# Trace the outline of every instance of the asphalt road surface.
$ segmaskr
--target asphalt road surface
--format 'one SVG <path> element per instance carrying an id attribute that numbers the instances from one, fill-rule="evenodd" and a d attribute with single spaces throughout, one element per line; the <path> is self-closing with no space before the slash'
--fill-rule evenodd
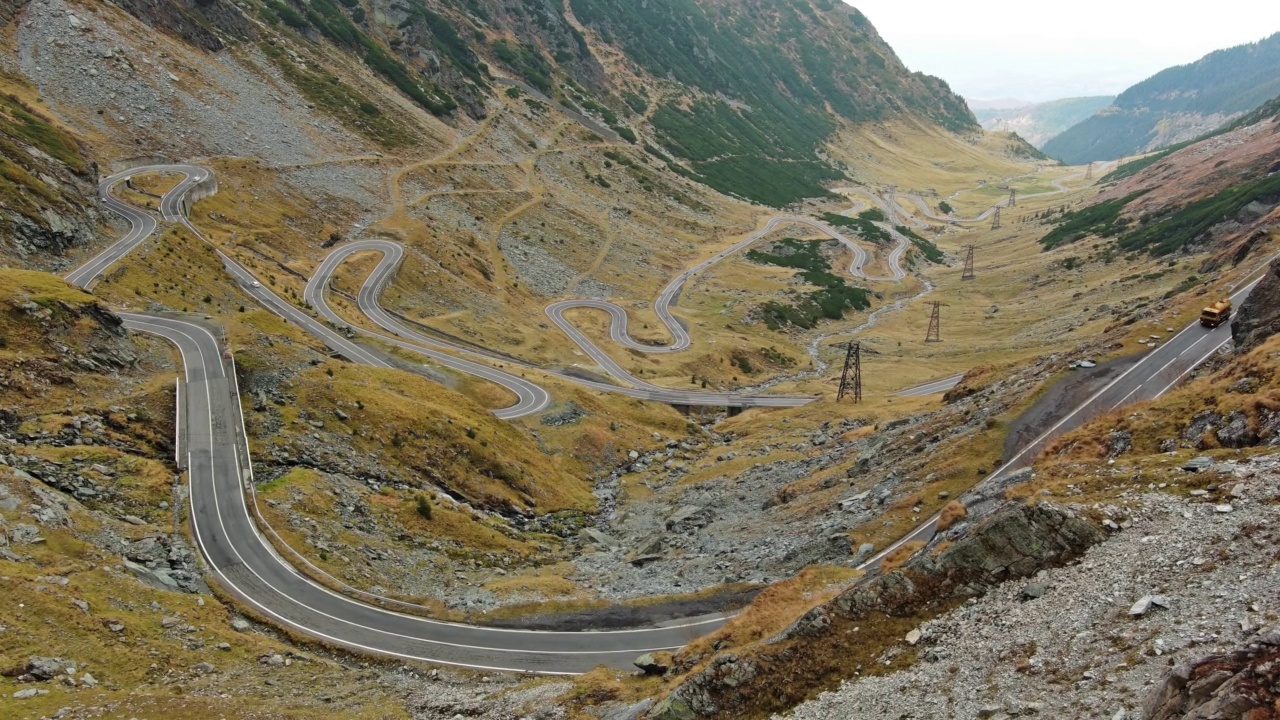
<path id="1" fill-rule="evenodd" d="M 1173 337 L 1150 350 L 1134 364 L 1060 419 L 1046 431 L 1016 452 L 1005 464 L 983 479 L 984 484 L 1029 465 L 1052 440 L 1083 425 L 1090 420 L 1132 403 L 1157 399 L 1232 340 L 1228 323 L 1213 329 L 1203 328 L 1197 319 Z M 876 568 L 883 557 L 903 544 L 915 540 L 928 540 L 936 534 L 938 515 L 934 515 L 907 535 L 877 554 L 861 567 Z M 1230 297 L 1234 307 L 1239 307 L 1260 280 L 1253 280 L 1234 291 Z"/>
<path id="2" fill-rule="evenodd" d="M 951 376 L 902 390 L 896 393 L 898 396 L 922 396 L 945 392 L 956 386 L 963 379 L 964 373 Z"/>
<path id="3" fill-rule="evenodd" d="M 163 337 L 180 349 L 184 364 L 188 431 L 185 445 L 190 485 L 191 528 L 210 571 L 220 586 L 258 614 L 277 623 L 343 647 L 397 657 L 482 669 L 575 674 L 603 664 L 626 668 L 640 653 L 661 649 L 675 649 L 722 624 L 724 616 L 698 618 L 655 627 L 616 631 L 548 632 L 488 628 L 436 621 L 383 609 L 341 595 L 315 583 L 282 559 L 260 534 L 244 498 L 252 477 L 232 360 L 223 359 L 223 349 L 209 329 L 184 319 L 122 313 L 127 328 Z"/>
<path id="4" fill-rule="evenodd" d="M 360 311 L 387 334 L 377 333 L 361 328 L 351 328 L 353 331 L 428 357 L 445 366 L 489 380 L 505 387 L 520 399 L 516 405 L 494 412 L 500 417 L 508 419 L 542 411 L 551 401 L 549 393 L 539 385 L 523 377 L 448 354 L 441 351 L 472 356 L 492 362 L 494 358 L 468 347 L 429 336 L 402 322 L 381 306 L 380 296 L 403 260 L 404 250 L 400 244 L 386 239 L 375 239 L 346 244 L 330 253 L 316 270 L 304 291 L 304 300 L 329 322 L 338 327 L 349 327 L 348 323 L 328 306 L 325 294 L 334 273 L 347 258 L 359 252 L 378 252 L 382 258 L 361 286 L 356 299 Z M 640 399 L 689 406 L 742 407 L 792 407 L 806 404 L 815 398 L 808 396 L 779 396 L 681 390 L 665 388 L 635 378 L 601 352 L 600 363 L 609 373 L 630 386 L 621 386 L 581 378 L 511 361 L 506 362 L 599 391 L 621 394 Z M 575 329 L 569 326 L 572 333 L 591 343 Z"/>
<path id="5" fill-rule="evenodd" d="M 182 318 L 122 313 L 127 328 L 165 338 L 179 349 L 184 364 L 186 413 L 184 448 L 189 472 L 192 531 L 211 572 L 220 585 L 261 616 L 310 636 L 350 649 L 403 658 L 482 669 L 559 673 L 581 672 L 602 664 L 625 668 L 641 652 L 676 648 L 724 623 L 723 616 L 688 619 L 661 626 L 618 631 L 547 632 L 488 628 L 435 621 L 366 604 L 320 586 L 280 557 L 263 537 L 249 513 L 246 494 L 252 494 L 252 469 L 233 363 L 209 328 Z M 987 478 L 992 479 L 1028 463 L 1051 438 L 1126 403 L 1159 397 L 1231 339 L 1228 326 L 1205 331 L 1196 323 L 1159 346 L 1064 417 Z M 258 285 L 245 269 L 224 256 L 223 261 L 245 290 L 283 316 L 311 329 L 311 322 L 328 342 L 372 365 L 386 360 L 358 346 Z M 139 213 L 122 213 L 134 226 L 126 238 L 67 276 L 70 281 L 85 284 L 154 231 L 155 223 Z M 936 515 L 861 566 L 874 569 L 888 552 L 911 540 L 932 538 L 936 531 Z M 166 195 L 169 211 L 181 214 L 182 184 Z M 387 274 L 366 281 L 369 300 L 374 303 Z M 1233 302 L 1242 302 L 1257 281 L 1235 292 Z"/>
<path id="6" fill-rule="evenodd" d="M 184 365 L 185 433 L 179 444 L 189 473 L 191 528 L 209 571 L 225 590 L 266 619 L 330 643 L 364 652 L 479 669 L 549 673 L 577 673 L 602 665 L 628 667 L 638 654 L 655 650 L 673 650 L 724 623 L 724 615 L 705 616 L 628 630 L 556 632 L 499 629 L 436 621 L 363 603 L 317 584 L 280 557 L 251 518 L 245 493 L 252 493 L 252 469 L 233 362 L 209 327 L 183 318 L 120 312 L 128 329 L 163 337 L 178 348 Z M 134 227 L 128 236 L 131 248 L 144 240 L 157 225 L 133 213 L 123 213 Z M 101 254 L 72 275 L 87 282 L 125 253 L 112 251 L 111 263 Z M 249 291 L 261 291 L 244 269 L 224 258 L 228 268 Z M 268 292 L 253 295 L 288 317 L 291 306 Z M 171 211 L 180 212 L 182 196 L 190 184 L 173 189 Z M 372 365 L 380 361 L 376 354 L 363 358 Z M 353 346 L 344 349 L 359 357 L 360 348 Z"/>
<path id="7" fill-rule="evenodd" d="M 87 288 L 111 265 L 126 255 L 155 231 L 157 222 L 150 213 L 117 199 L 110 192 L 115 185 L 136 175 L 150 173 L 179 173 L 184 176 L 180 183 L 163 196 L 160 207 L 169 220 L 169 212 L 180 212 L 182 199 L 191 188 L 209 177 L 211 172 L 203 168 L 189 165 L 166 165 L 162 166 L 142 166 L 101 178 L 98 187 L 99 199 L 104 205 L 130 222 L 131 228 L 125 236 L 88 261 L 66 275 L 64 279 L 81 288 Z"/>
<path id="8" fill-rule="evenodd" d="M 642 382 L 623 369 L 606 353 L 563 316 L 567 310 L 578 308 L 603 310 L 610 315 L 609 335 L 612 341 L 632 350 L 654 354 L 676 353 L 690 348 L 692 341 L 685 327 L 671 312 L 684 286 L 690 278 L 754 244 L 781 226 L 789 224 L 804 225 L 828 235 L 846 246 L 854 256 L 848 271 L 856 277 L 871 281 L 898 281 L 907 277 L 900 261 L 908 246 L 908 240 L 890 227 L 886 228 L 899 240 L 888 256 L 890 275 L 884 277 L 868 275 L 864 268 L 870 256 L 860 244 L 824 222 L 800 216 L 778 216 L 770 219 L 762 229 L 686 270 L 669 282 L 654 301 L 654 311 L 673 339 L 669 345 L 656 346 L 636 341 L 628 334 L 628 316 L 626 310 L 617 304 L 602 300 L 581 299 L 560 301 L 547 306 L 546 313 L 555 325 L 568 336 L 598 365 L 616 379 L 638 386 L 657 387 Z"/>

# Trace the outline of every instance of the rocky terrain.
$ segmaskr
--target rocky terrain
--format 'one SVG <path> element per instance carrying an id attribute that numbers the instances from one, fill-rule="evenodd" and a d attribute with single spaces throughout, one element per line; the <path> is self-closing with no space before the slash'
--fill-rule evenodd
<path id="1" fill-rule="evenodd" d="M 1265 274 L 1246 302 L 1241 305 L 1232 324 L 1232 334 L 1235 347 L 1240 351 L 1252 350 L 1280 330 L 1280 317 L 1276 317 L 1280 309 L 1280 260 L 1273 260 Z"/>
<path id="2" fill-rule="evenodd" d="M 929 458 L 966 445 L 993 420 L 1025 401 L 1026 393 L 1067 364 L 1067 356 L 1048 356 L 993 383 L 974 388 L 940 409 L 879 424 L 854 418 L 793 431 L 786 420 L 738 438 L 727 428 L 700 438 L 662 440 L 666 447 L 646 452 L 634 451 L 627 466 L 598 482 L 597 492 L 610 507 L 623 500 L 621 507 L 600 517 L 594 532 L 580 536 L 589 551 L 576 558 L 577 579 L 608 598 L 625 598 L 676 590 L 697 590 L 728 582 L 770 583 L 791 576 L 808 565 L 856 565 L 880 547 L 864 541 L 887 508 L 906 508 L 909 521 L 928 516 L 924 503 L 940 507 L 953 492 L 950 484 L 967 479 L 931 471 Z M 986 466 L 994 469 L 1001 458 L 992 456 Z M 762 521 L 771 531 L 758 532 Z"/>
<path id="3" fill-rule="evenodd" d="M 1256 551 L 1269 540 L 1270 483 L 1280 459 L 1223 457 L 1273 440 L 1280 425 L 1265 396 L 1273 375 L 1231 378 L 1231 399 L 1170 422 L 1170 452 L 1212 455 L 1176 480 L 1138 483 L 1114 498 L 1050 482 L 1079 468 L 1027 471 L 970 492 L 1018 439 L 1043 429 L 1052 412 L 1014 422 L 1041 389 L 1084 359 L 1115 351 L 1127 325 L 1166 319 L 1181 299 L 1127 296 L 1066 324 L 1047 316 L 994 333 L 1016 307 L 1084 277 L 1062 253 L 1040 254 L 1026 226 L 999 237 L 953 227 L 938 235 L 952 261 L 964 240 L 988 242 L 1018 299 L 974 283 L 952 338 L 1007 336 L 974 352 L 983 364 L 1014 346 L 1017 359 L 973 368 L 946 398 L 902 398 L 880 378 L 866 405 L 832 404 L 826 364 L 840 354 L 835 338 L 726 321 L 717 283 L 699 276 L 680 309 L 698 349 L 674 359 L 616 351 L 637 374 L 672 387 L 748 383 L 823 396 L 805 409 L 683 416 L 675 409 L 548 382 L 556 403 L 538 418 L 498 421 L 505 391 L 392 350 L 398 369 L 367 369 L 334 357 L 298 328 L 261 309 L 221 268 L 215 249 L 235 257 L 291 302 L 330 247 L 365 235 L 397 238 L 408 252 L 384 302 L 407 321 L 532 364 L 595 372 L 543 315 L 547 300 L 559 296 L 611 297 L 635 312 L 638 338 L 658 333 L 649 303 L 673 274 L 758 227 L 770 205 L 818 215 L 848 207 L 828 192 L 844 182 L 944 189 L 1027 172 L 1027 185 L 1065 182 L 1066 172 L 1032 173 L 1032 150 L 1016 138 L 986 138 L 942 80 L 908 72 L 859 11 L 827 0 L 772 0 L 627 3 L 601 0 L 144 1 L 2 0 L 1 118 L 3 263 L 62 270 L 122 231 L 96 209 L 95 182 L 109 170 L 151 159 L 191 160 L 214 169 L 220 190 L 191 209 L 202 238 L 167 222 L 85 296 L 50 276 L 0 271 L 0 558 L 7 594 L 0 635 L 0 714 L 34 716 L 513 718 L 763 716 L 852 681 L 803 713 L 889 714 L 906 698 L 954 715 L 1130 713 L 1149 697 L 1166 714 L 1191 712 L 1214 677 L 1229 689 L 1268 679 L 1268 639 L 1231 626 L 1275 621 Z M 261 623 L 205 576 L 185 523 L 188 499 L 171 460 L 176 356 L 166 344 L 125 333 L 107 307 L 179 310 L 223 335 L 237 365 L 263 523 L 282 554 L 299 553 L 330 586 L 412 601 L 437 618 L 565 629 L 668 619 L 755 604 L 724 630 L 677 653 L 638 658 L 641 674 L 599 670 L 575 681 L 435 668 L 337 653 Z M 1234 130 L 1111 191 L 1150 190 L 1172 207 L 1262 173 L 1275 161 L 1271 125 Z M 919 263 L 902 287 L 875 287 L 876 361 L 907 331 L 918 345 L 914 302 L 957 268 Z M 859 580 L 857 565 L 939 510 L 952 513 L 937 540 L 892 572 Z M 1276 217 L 1266 194 L 1223 227 L 1261 248 Z M 333 305 L 356 324 L 353 296 L 375 259 L 365 253 L 335 275 Z M 1115 420 L 1106 435 L 1109 460 L 1151 452 L 1152 432 Z M 902 364 L 912 377 L 951 367 L 954 343 Z M 1075 372 L 1066 399 L 1107 379 L 1103 370 Z M 1271 326 L 1266 308 L 1241 311 L 1249 334 Z M 1137 603 L 1128 634 L 1096 630 Z M 1248 257 L 1224 242 L 1209 273 Z M 735 280 L 733 302 L 753 302 L 765 293 Z M 1167 173 L 1193 165 L 1204 174 L 1178 184 Z M 1186 663 L 1166 678 L 1155 671 L 1170 658 Z M 584 330 L 599 334 L 599 318 L 582 312 Z M 172 177 L 138 181 L 155 190 Z"/>
<path id="4" fill-rule="evenodd" d="M 955 717 L 1020 717 L 1180 718 L 1219 691 L 1218 707 L 1227 707 L 1222 697 L 1246 694 L 1241 682 L 1234 689 L 1223 682 L 1234 674 L 1216 675 L 1184 693 L 1192 669 L 1207 656 L 1228 655 L 1251 641 L 1274 644 L 1275 623 L 1280 617 L 1274 589 L 1280 577 L 1270 549 L 1274 547 L 1280 456 L 1266 455 L 1221 461 L 1200 472 L 1184 472 L 1185 484 L 1156 489 L 1135 481 L 1109 505 L 1076 507 L 1076 513 L 1120 519 L 1109 538 L 1066 567 L 1042 571 L 1029 581 L 1007 581 L 979 598 L 921 624 L 889 652 L 914 652 L 921 658 L 909 669 L 846 681 L 842 688 L 796 708 L 788 717 L 943 715 Z M 1222 717 L 1245 717 L 1244 706 L 1237 704 Z M 1247 658 L 1236 655 L 1234 671 L 1241 672 Z M 1208 486 L 1208 494 L 1189 486 Z"/>

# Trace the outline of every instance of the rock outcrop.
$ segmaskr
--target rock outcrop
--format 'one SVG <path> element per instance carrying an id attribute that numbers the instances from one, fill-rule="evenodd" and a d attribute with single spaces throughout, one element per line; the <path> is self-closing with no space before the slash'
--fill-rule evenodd
<path id="1" fill-rule="evenodd" d="M 1236 317 L 1231 325 L 1233 339 L 1237 353 L 1244 353 L 1256 347 L 1280 329 L 1280 259 L 1272 261 L 1268 271 L 1241 306 Z"/>
<path id="2" fill-rule="evenodd" d="M 687 679 L 649 713 L 651 720 L 691 720 L 695 718 L 733 717 L 786 708 L 842 678 L 841 654 L 855 625 L 932 613 L 967 597 L 978 596 L 997 583 L 1033 575 L 1041 569 L 1065 564 L 1106 537 L 1100 529 L 1053 504 L 1012 504 L 990 516 L 939 555 L 920 554 L 902 568 L 858 584 L 805 614 L 784 632 L 757 647 L 716 657 L 701 671 Z M 677 658 L 678 665 L 692 666 L 703 658 Z M 858 642 L 867 642 L 872 634 L 860 632 Z"/>
<path id="3" fill-rule="evenodd" d="M 220 35 L 238 39 L 250 39 L 256 36 L 253 24 L 243 12 L 228 0 L 121 0 L 117 4 L 132 15 L 151 26 L 176 36 L 203 50 L 212 52 L 224 49 L 225 43 Z"/>
<path id="4" fill-rule="evenodd" d="M 1267 720 L 1280 717 L 1280 625 L 1272 625 L 1255 634 L 1246 646 L 1228 653 L 1211 655 L 1191 663 L 1180 664 L 1172 669 L 1145 700 L 1143 717 L 1149 720 L 1196 720 L 1214 718 L 1225 720 Z"/>

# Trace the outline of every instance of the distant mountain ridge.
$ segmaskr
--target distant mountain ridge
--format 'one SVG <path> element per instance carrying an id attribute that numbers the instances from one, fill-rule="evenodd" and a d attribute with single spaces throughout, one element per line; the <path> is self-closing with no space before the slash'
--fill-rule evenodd
<path id="1" fill-rule="evenodd" d="M 1111 159 L 1153 150 L 1199 136 L 1252 109 L 1280 94 L 1280 32 L 1259 41 L 1213 52 L 1190 64 L 1168 68 L 1126 90 L 1109 106 L 1045 143 L 1042 149 L 1048 154 L 1070 164 Z"/>
<path id="2" fill-rule="evenodd" d="M 1013 107 L 975 107 L 975 103 L 969 103 L 976 117 L 986 130 L 1015 132 L 1039 149 L 1048 141 L 1112 103 L 1115 96 L 1093 96 L 1062 99 Z"/>

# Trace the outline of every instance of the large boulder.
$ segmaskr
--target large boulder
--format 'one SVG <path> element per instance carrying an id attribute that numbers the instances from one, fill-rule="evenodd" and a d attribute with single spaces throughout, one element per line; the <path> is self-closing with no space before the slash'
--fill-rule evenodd
<path id="1" fill-rule="evenodd" d="M 1232 334 L 1237 352 L 1246 352 L 1258 346 L 1280 329 L 1280 259 L 1272 261 L 1269 270 L 1240 307 L 1236 316 L 1231 325 Z"/>
<path id="2" fill-rule="evenodd" d="M 1272 718 L 1280 700 L 1280 625 L 1274 625 L 1255 634 L 1246 646 L 1225 654 L 1212 655 L 1174 667 L 1146 697 L 1143 716 L 1149 720 L 1195 720 L 1211 718 L 1233 719 L 1252 718 Z"/>

